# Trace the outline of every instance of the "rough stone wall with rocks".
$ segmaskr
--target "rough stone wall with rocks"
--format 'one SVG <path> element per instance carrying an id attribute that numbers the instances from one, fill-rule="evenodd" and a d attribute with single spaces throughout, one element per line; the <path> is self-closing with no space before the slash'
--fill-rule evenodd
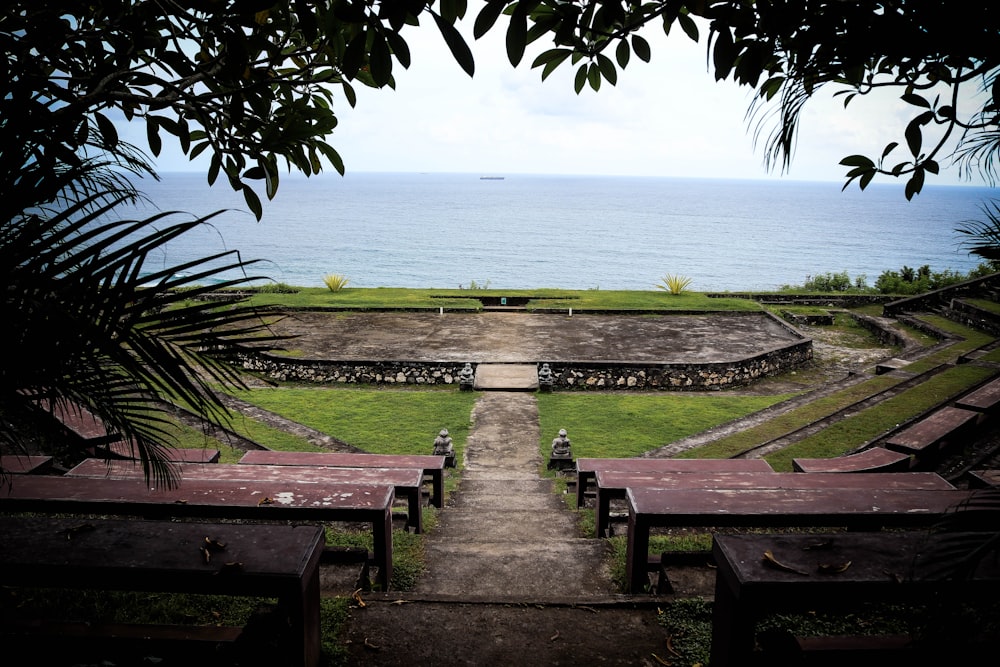
<path id="1" fill-rule="evenodd" d="M 613 364 L 548 362 L 553 372 L 553 389 L 578 390 L 715 390 L 749 385 L 757 380 L 791 370 L 813 358 L 812 340 L 804 340 L 793 345 L 733 362 L 694 364 Z"/>
<path id="2" fill-rule="evenodd" d="M 734 362 L 694 364 L 617 364 L 581 362 L 548 362 L 553 372 L 553 388 L 575 390 L 708 390 L 744 386 L 756 380 L 790 370 L 812 358 L 812 340 L 806 339 L 788 346 Z M 276 381 L 374 385 L 445 385 L 458 384 L 459 374 L 465 363 L 433 363 L 390 361 L 368 361 L 340 362 L 288 359 L 266 355 L 245 355 L 239 360 L 243 368 Z"/>
<path id="3" fill-rule="evenodd" d="M 285 359 L 267 355 L 243 355 L 239 361 L 243 368 L 277 381 L 292 382 L 394 385 L 398 384 L 433 385 L 446 385 L 457 384 L 459 375 L 464 363 L 433 363 L 386 361 L 361 361 L 345 362 Z"/>

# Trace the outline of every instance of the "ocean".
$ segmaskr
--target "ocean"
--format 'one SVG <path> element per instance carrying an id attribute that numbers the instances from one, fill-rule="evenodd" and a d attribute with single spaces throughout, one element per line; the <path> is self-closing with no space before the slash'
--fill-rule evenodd
<path id="1" fill-rule="evenodd" d="M 253 273 L 296 286 L 322 286 L 324 274 L 344 274 L 352 287 L 469 288 L 473 284 L 498 289 L 564 288 L 569 289 L 651 290 L 667 273 L 689 277 L 692 291 L 772 290 L 787 284 L 800 285 L 811 275 L 846 272 L 853 278 L 865 275 L 870 286 L 884 270 L 929 265 L 932 270 L 969 271 L 980 262 L 963 248 L 956 228 L 966 220 L 982 218 L 981 206 L 995 191 L 986 187 L 929 185 L 908 203 L 901 183 L 873 184 L 863 191 L 834 182 L 472 174 L 332 173 L 310 178 L 285 176 L 274 201 L 265 202 L 263 221 L 257 222 L 223 178 L 213 187 L 207 186 L 203 173 L 164 173 L 160 182 L 141 180 L 140 187 L 159 211 L 180 211 L 200 216 L 226 208 L 210 225 L 171 244 L 149 261 L 157 269 L 223 250 L 239 249 L 244 259 L 263 259 Z M 141 218 L 154 212 L 146 208 L 130 214 Z"/>

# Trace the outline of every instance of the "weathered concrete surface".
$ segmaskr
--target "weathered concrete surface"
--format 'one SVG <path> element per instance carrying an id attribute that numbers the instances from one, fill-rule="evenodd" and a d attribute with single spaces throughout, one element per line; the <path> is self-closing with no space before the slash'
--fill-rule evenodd
<path id="1" fill-rule="evenodd" d="M 541 314 L 495 312 L 434 314 L 399 312 L 353 313 L 295 312 L 273 325 L 275 333 L 299 336 L 285 345 L 307 359 L 332 360 L 386 360 L 525 363 L 571 361 L 681 363 L 714 362 L 740 359 L 784 346 L 802 338 L 764 313 L 739 314 L 655 315 L 638 316 Z"/>
<path id="2" fill-rule="evenodd" d="M 473 598 L 492 601 L 540 601 L 572 597 L 582 601 L 610 596 L 615 592 L 603 565 L 607 546 L 600 540 L 583 538 L 575 515 L 553 491 L 551 482 L 538 474 L 544 463 L 538 447 L 540 437 L 534 394 L 511 392 L 490 392 L 481 394 L 473 414 L 474 424 L 465 449 L 465 468 L 459 490 L 441 514 L 439 526 L 426 537 L 427 568 L 418 581 L 415 594 L 437 598 Z M 549 586 L 540 573 L 551 573 L 558 586 Z"/>
<path id="3" fill-rule="evenodd" d="M 538 373 L 536 364 L 496 364 L 482 363 L 477 366 L 473 388 L 479 390 L 528 391 L 534 391 L 538 389 Z"/>

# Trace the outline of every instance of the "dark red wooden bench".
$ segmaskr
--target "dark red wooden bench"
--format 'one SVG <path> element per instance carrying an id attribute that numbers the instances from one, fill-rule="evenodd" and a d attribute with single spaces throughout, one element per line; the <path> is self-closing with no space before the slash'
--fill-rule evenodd
<path id="1" fill-rule="evenodd" d="M 52 456 L 26 455 L 2 455 L 0 458 L 0 475 L 7 474 L 46 474 L 52 471 L 54 463 Z"/>
<path id="2" fill-rule="evenodd" d="M 867 602 L 923 603 L 946 591 L 964 601 L 994 600 L 1000 589 L 1000 567 L 992 560 L 967 581 L 929 577 L 918 564 L 914 572 L 914 556 L 926 546 L 927 532 L 904 531 L 866 534 L 851 533 L 796 535 L 718 535 L 714 537 L 713 554 L 717 569 L 713 610 L 711 667 L 740 667 L 758 664 L 815 664 L 798 660 L 780 661 L 765 654 L 755 659 L 755 626 L 757 619 L 772 613 L 827 611 L 848 612 Z M 946 664 L 956 655 L 971 655 L 967 647 L 955 644 L 943 647 L 945 660 L 939 662 L 924 653 L 917 665 Z M 792 572 L 768 566 L 761 557 L 768 550 L 777 561 L 799 571 Z M 819 573 L 821 564 L 841 564 L 850 562 L 850 566 L 838 573 Z M 894 664 L 903 657 L 881 655 L 882 660 L 863 664 Z M 897 636 L 888 636 L 888 647 L 896 649 L 907 647 Z M 849 655 L 840 654 L 841 661 L 826 664 L 856 664 Z M 814 648 L 829 650 L 830 642 L 812 642 Z M 875 646 L 870 640 L 863 643 L 870 653 Z M 822 549 L 810 548 L 821 542 L 826 546 Z"/>
<path id="3" fill-rule="evenodd" d="M 957 439 L 970 435 L 974 429 L 979 418 L 978 412 L 948 406 L 935 411 L 887 439 L 883 445 L 888 449 L 920 458 L 934 455 L 946 444 Z"/>
<path id="4" fill-rule="evenodd" d="M 989 382 L 957 399 L 954 404 L 956 408 L 971 410 L 989 415 L 995 413 L 1000 407 L 1000 377 Z"/>
<path id="5" fill-rule="evenodd" d="M 430 479 L 432 488 L 430 503 L 437 508 L 443 508 L 444 495 L 443 474 L 445 466 L 445 457 L 433 455 L 394 455 L 328 452 L 296 452 L 261 450 L 248 451 L 240 460 L 239 464 L 314 466 L 341 468 L 419 468 Z"/>
<path id="6" fill-rule="evenodd" d="M 362 485 L 393 486 L 396 496 L 407 501 L 407 524 L 417 533 L 422 533 L 421 487 L 423 475 L 420 469 L 384 468 L 350 469 L 297 466 L 246 466 L 223 464 L 175 463 L 172 468 L 182 481 L 210 481 L 215 480 L 244 481 L 256 483 L 311 483 L 337 485 L 346 483 Z M 128 479 L 144 479 L 143 469 L 133 461 L 111 461 L 99 459 L 87 459 L 65 473 L 67 476 L 97 478 Z"/>
<path id="7" fill-rule="evenodd" d="M 152 488 L 143 480 L 22 475 L 14 477 L 0 496 L 0 512 L 19 512 L 112 515 L 163 519 L 174 518 L 231 519 L 262 522 L 269 521 L 315 523 L 342 522 L 370 524 L 373 538 L 373 561 L 378 569 L 378 582 L 386 591 L 392 579 L 392 508 L 394 493 L 392 485 L 326 484 L 307 483 L 185 480 L 176 488 Z"/>
<path id="8" fill-rule="evenodd" d="M 596 475 L 598 470 L 642 473 L 697 472 L 709 473 L 716 472 L 774 472 L 771 467 L 764 459 L 665 459 L 643 458 L 579 458 L 577 462 L 577 508 L 584 507 L 589 485 L 596 480 Z"/>
<path id="9" fill-rule="evenodd" d="M 1000 487 L 1000 470 L 991 469 L 987 470 L 975 470 L 967 472 L 970 482 L 970 488 L 989 488 Z"/>
<path id="10" fill-rule="evenodd" d="M 210 448 L 172 448 L 164 448 L 162 451 L 168 461 L 173 462 L 200 463 L 218 463 L 221 457 L 221 450 Z M 102 458 L 128 460 L 138 460 L 137 453 L 125 442 L 119 440 L 114 442 L 94 447 L 94 456 Z"/>
<path id="11" fill-rule="evenodd" d="M 902 489 L 887 490 L 849 489 L 666 489 L 631 488 L 627 492 L 629 515 L 626 573 L 629 592 L 640 592 L 648 583 L 649 538 L 652 529 L 675 527 L 729 527 L 752 528 L 783 527 L 841 527 L 864 530 L 875 530 L 884 527 L 910 528 L 930 525 L 944 514 L 969 498 L 971 492 L 962 490 L 924 490 Z"/>
<path id="12" fill-rule="evenodd" d="M 931 472 L 875 473 L 863 475 L 847 475 L 835 473 L 753 472 L 689 473 L 674 473 L 644 474 L 599 470 L 596 477 L 597 492 L 595 523 L 597 537 L 603 537 L 610 529 L 610 508 L 612 500 L 625 499 L 628 488 L 689 489 L 862 489 L 866 490 L 891 489 L 954 489 L 955 487 L 938 474 Z"/>
<path id="13" fill-rule="evenodd" d="M 294 639 L 286 648 L 289 665 L 316 667 L 321 659 L 319 562 L 324 548 L 324 533 L 320 527 L 223 523 L 162 522 L 34 517 L 28 518 L 0 517 L 0 581 L 6 586 L 210 594 L 278 598 Z M 0 629 L 8 638 L 4 643 L 6 651 L 13 651 L 10 635 L 25 631 L 25 624 L 14 624 Z M 46 646 L 35 642 L 29 654 L 33 663 L 45 664 Z M 225 548 L 205 558 L 206 538 Z M 193 664 L 212 664 L 212 659 L 196 659 Z M 87 627 L 89 637 L 96 632 L 94 627 Z M 64 638 L 53 648 L 61 650 Z"/>
<path id="14" fill-rule="evenodd" d="M 109 443 L 120 439 L 120 436 L 114 433 L 109 433 L 104 422 L 88 410 L 80 406 L 54 401 L 45 401 L 41 403 L 60 424 L 68 437 L 78 444 L 87 447 Z"/>
<path id="15" fill-rule="evenodd" d="M 829 458 L 792 458 L 793 469 L 798 472 L 862 473 L 899 472 L 909 470 L 911 463 L 911 455 L 900 452 L 892 451 L 882 447 L 871 447 L 860 452 Z"/>

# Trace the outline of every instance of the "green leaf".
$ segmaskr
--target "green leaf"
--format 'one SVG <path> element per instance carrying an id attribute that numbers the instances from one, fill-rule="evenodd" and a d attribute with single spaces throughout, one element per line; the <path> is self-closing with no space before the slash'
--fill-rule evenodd
<path id="1" fill-rule="evenodd" d="M 616 48 L 616 59 L 620 68 L 625 69 L 630 59 L 631 51 L 628 43 L 625 39 L 621 39 Z"/>
<path id="2" fill-rule="evenodd" d="M 372 42 L 369 57 L 369 67 L 371 75 L 376 86 L 380 88 L 385 86 L 390 81 L 392 65 L 390 49 L 382 34 L 375 31 L 372 35 Z"/>
<path id="3" fill-rule="evenodd" d="M 341 157 L 337 151 L 331 146 L 325 143 L 320 143 L 316 146 L 330 162 L 342 177 L 345 173 L 345 166 Z"/>
<path id="4" fill-rule="evenodd" d="M 256 166 L 247 170 L 243 173 L 242 178 L 252 180 L 260 180 L 265 178 L 265 170 L 260 166 Z"/>
<path id="5" fill-rule="evenodd" d="M 343 54 L 341 65 L 345 77 L 349 79 L 356 77 L 364 62 L 368 36 L 366 31 L 362 30 L 350 40 Z"/>
<path id="6" fill-rule="evenodd" d="M 393 54 L 401 65 L 405 68 L 409 68 L 411 63 L 411 56 L 410 51 L 406 42 L 399 33 L 391 30 L 384 34 Z"/>
<path id="7" fill-rule="evenodd" d="M 159 133 L 159 125 L 156 117 L 151 116 L 146 118 L 146 127 L 147 141 L 151 152 L 154 156 L 158 156 L 162 148 L 162 142 Z"/>
<path id="8" fill-rule="evenodd" d="M 471 51 L 459 32 L 454 26 L 446 21 L 436 13 L 432 12 L 431 13 L 441 33 L 453 56 L 465 72 L 473 77 L 475 68 L 474 59 Z"/>
<path id="9" fill-rule="evenodd" d="M 885 148 L 882 153 L 882 159 L 886 158 L 897 146 L 898 148 L 898 142 L 890 142 Z"/>
<path id="10" fill-rule="evenodd" d="M 599 66 L 595 63 L 591 62 L 588 68 L 587 79 L 591 87 L 595 91 L 599 91 L 601 86 L 601 72 Z"/>
<path id="11" fill-rule="evenodd" d="M 475 39 L 478 39 L 485 35 L 493 26 L 503 11 L 507 4 L 507 0 L 489 0 L 479 13 L 475 21 L 473 34 Z"/>
<path id="12" fill-rule="evenodd" d="M 113 123 L 107 117 L 100 113 L 95 113 L 94 115 L 105 147 L 110 149 L 118 145 L 119 140 L 117 131 Z"/>
<path id="13" fill-rule="evenodd" d="M 526 47 L 527 39 L 527 18 L 522 5 L 518 4 L 512 13 L 506 34 L 506 47 L 509 61 L 515 67 L 519 64 L 522 58 Z"/>
<path id="14" fill-rule="evenodd" d="M 246 186 L 242 188 L 245 201 L 257 220 L 261 220 L 263 215 L 262 204 L 257 194 L 249 187 Z"/>
<path id="15" fill-rule="evenodd" d="M 921 151 L 922 145 L 922 135 L 921 124 L 914 118 L 907 126 L 904 133 L 909 150 L 914 157 L 918 157 Z"/>
<path id="16" fill-rule="evenodd" d="M 648 63 L 651 58 L 651 51 L 649 43 L 642 37 L 634 33 L 631 37 L 631 41 L 632 49 L 636 55 L 641 60 Z"/>
<path id="17" fill-rule="evenodd" d="M 910 178 L 907 182 L 905 188 L 905 196 L 908 201 L 922 190 L 925 177 L 925 173 L 922 167 L 918 166 L 914 171 Z"/>
<path id="18" fill-rule="evenodd" d="M 598 68 L 602 76 L 606 80 L 612 85 L 616 85 L 617 79 L 617 71 L 614 64 L 611 59 L 602 53 L 597 54 L 597 62 Z"/>
<path id="19" fill-rule="evenodd" d="M 906 93 L 901 96 L 902 100 L 908 104 L 913 106 L 917 106 L 925 108 L 930 108 L 930 103 L 926 99 L 919 95 L 912 93 Z"/>
<path id="20" fill-rule="evenodd" d="M 576 93 L 580 94 L 586 84 L 588 75 L 588 67 L 587 63 L 583 63 L 579 67 L 575 76 L 574 87 Z"/>
<path id="21" fill-rule="evenodd" d="M 852 155 L 842 159 L 839 164 L 845 166 L 854 166 L 868 169 L 875 167 L 875 163 L 870 159 L 862 155 Z"/>
<path id="22" fill-rule="evenodd" d="M 677 16 L 682 29 L 693 41 L 697 42 L 699 39 L 699 33 L 697 25 L 693 19 L 687 13 L 682 13 Z"/>

